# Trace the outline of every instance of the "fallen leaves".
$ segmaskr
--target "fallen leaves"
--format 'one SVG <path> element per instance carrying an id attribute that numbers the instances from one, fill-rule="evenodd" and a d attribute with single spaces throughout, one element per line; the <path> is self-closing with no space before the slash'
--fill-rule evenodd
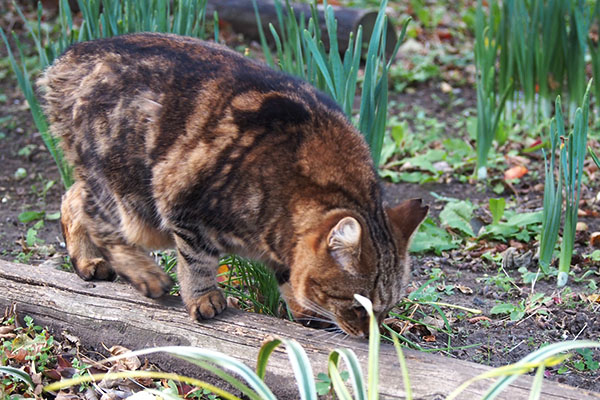
<path id="1" fill-rule="evenodd" d="M 484 321 L 491 322 L 491 320 L 489 317 L 485 316 L 477 316 L 467 320 L 469 323 L 474 324 Z"/>
<path id="2" fill-rule="evenodd" d="M 507 180 L 512 180 L 516 179 L 521 178 L 526 174 L 527 174 L 528 170 L 525 166 L 521 165 L 517 165 L 506 170 L 504 174 L 504 179 Z"/>
<path id="3" fill-rule="evenodd" d="M 12 339 L 16 337 L 16 335 L 14 331 L 15 329 L 15 325 L 13 324 L 8 324 L 10 325 L 0 326 L 0 339 Z"/>
<path id="4" fill-rule="evenodd" d="M 121 366 L 121 370 L 136 370 L 140 368 L 142 364 L 137 356 L 132 356 L 128 357 L 118 359 L 116 364 Z M 109 353 L 114 357 L 123 355 L 131 352 L 131 350 L 125 347 L 117 345 L 118 346 L 113 346 L 108 349 Z"/>
<path id="5" fill-rule="evenodd" d="M 600 248 L 600 232 L 592 232 L 590 236 L 590 246 L 597 248 Z"/>
<path id="6" fill-rule="evenodd" d="M 455 286 L 461 293 L 466 294 L 473 294 L 473 290 L 470 287 L 459 284 L 460 285 L 455 285 Z"/>
<path id="7" fill-rule="evenodd" d="M 587 296 L 587 300 L 591 302 L 592 303 L 600 303 L 600 294 L 595 293 L 597 294 L 592 294 Z"/>

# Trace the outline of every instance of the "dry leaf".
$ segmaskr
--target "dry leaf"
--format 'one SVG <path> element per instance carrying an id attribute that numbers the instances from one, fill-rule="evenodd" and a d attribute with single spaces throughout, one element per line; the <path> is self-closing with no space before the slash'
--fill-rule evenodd
<path id="1" fill-rule="evenodd" d="M 440 318 L 436 318 L 428 316 L 425 316 L 422 321 L 424 324 L 435 327 L 435 328 L 442 329 L 445 325 L 444 321 Z"/>
<path id="2" fill-rule="evenodd" d="M 473 294 L 473 290 L 469 287 L 462 285 L 456 285 L 456 287 L 461 293 L 466 294 Z"/>
<path id="3" fill-rule="evenodd" d="M 428 336 L 423 336 L 423 340 L 427 342 L 435 342 L 436 340 L 436 339 L 435 335 L 426 335 Z"/>
<path id="4" fill-rule="evenodd" d="M 590 302 L 595 303 L 600 303 L 600 294 L 590 294 L 592 295 L 588 295 L 587 298 Z"/>
<path id="5" fill-rule="evenodd" d="M 398 333 L 402 333 L 407 325 L 408 322 L 400 320 L 396 318 L 391 317 L 389 318 L 384 319 L 383 323 L 385 324 L 393 330 Z"/>
<path id="6" fill-rule="evenodd" d="M 491 322 L 491 320 L 489 317 L 485 316 L 478 316 L 468 319 L 468 322 L 472 324 L 478 323 L 478 322 L 482 321 L 486 321 Z"/>
<path id="7" fill-rule="evenodd" d="M 220 282 L 224 282 L 228 280 L 228 276 L 225 275 L 230 269 L 229 265 L 224 264 L 224 265 L 219 266 L 219 267 L 217 271 L 217 282 L 222 283 Z"/>
<path id="8" fill-rule="evenodd" d="M 152 400 L 159 399 L 159 397 L 155 396 L 155 395 L 148 392 L 142 391 L 140 391 L 128 397 L 128 400 Z"/>
<path id="9" fill-rule="evenodd" d="M 0 339 L 12 339 L 16 337 L 16 335 L 14 332 L 15 326 L 13 325 L 7 325 L 5 326 L 0 326 Z"/>
<path id="10" fill-rule="evenodd" d="M 79 400 L 79 396 L 69 393 L 61 391 L 56 395 L 55 400 Z"/>
<path id="11" fill-rule="evenodd" d="M 590 236 L 590 245 L 593 247 L 600 248 L 600 232 L 592 232 Z"/>
<path id="12" fill-rule="evenodd" d="M 122 400 L 123 397 L 119 396 L 116 392 L 111 390 L 104 393 L 100 399 L 101 400 Z"/>
<path id="13" fill-rule="evenodd" d="M 587 224 L 585 222 L 581 221 L 578 221 L 576 225 L 576 231 L 587 231 L 589 229 Z"/>
<path id="14" fill-rule="evenodd" d="M 121 365 L 125 370 L 137 370 L 141 366 L 141 362 L 137 356 L 132 356 L 124 358 L 118 360 L 117 363 Z M 108 350 L 112 356 L 119 356 L 131 352 L 131 350 L 122 346 L 112 346 Z"/>
<path id="15" fill-rule="evenodd" d="M 442 82 L 440 85 L 440 88 L 443 93 L 448 93 L 452 92 L 453 89 L 451 85 L 446 82 Z"/>
<path id="16" fill-rule="evenodd" d="M 520 178 L 524 176 L 528 171 L 526 167 L 521 165 L 517 165 L 505 171 L 504 175 L 504 179 L 506 180 L 510 180 Z"/>

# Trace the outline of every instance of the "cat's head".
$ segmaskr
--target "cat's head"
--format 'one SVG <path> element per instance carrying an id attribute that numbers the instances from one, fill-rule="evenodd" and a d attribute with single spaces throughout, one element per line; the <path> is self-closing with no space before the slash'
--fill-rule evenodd
<path id="1" fill-rule="evenodd" d="M 299 321 L 312 321 L 311 325 L 324 326 L 320 323 L 332 322 L 347 333 L 356 336 L 367 336 L 369 320 L 365 310 L 354 298 L 355 292 L 372 300 L 375 315 L 380 323 L 394 305 L 400 301 L 410 273 L 407 251 L 411 237 L 426 215 L 429 207 L 422 206 L 421 200 L 414 199 L 403 202 L 397 207 L 388 209 L 379 220 L 367 221 L 360 216 L 345 210 L 337 210 L 326 214 L 316 229 L 305 236 L 296 248 L 295 264 L 291 270 L 290 281 L 282 288 L 290 309 Z"/>

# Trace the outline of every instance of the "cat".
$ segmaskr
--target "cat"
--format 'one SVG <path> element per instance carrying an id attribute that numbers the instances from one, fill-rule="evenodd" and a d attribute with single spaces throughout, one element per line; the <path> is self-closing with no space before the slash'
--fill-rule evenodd
<path id="1" fill-rule="evenodd" d="M 400 299 L 410 274 L 407 251 L 410 238 L 429 210 L 418 200 L 408 200 L 393 208 L 383 208 L 381 187 L 366 142 L 331 98 L 303 82 L 219 45 L 192 38 L 168 34 L 140 33 L 74 44 L 52 64 L 38 81 L 53 135 L 59 138 L 66 158 L 74 167 L 75 183 L 62 197 L 61 226 L 74 269 L 84 279 L 113 279 L 116 273 L 148 297 L 156 298 L 166 293 L 173 283 L 149 255 L 149 250 L 176 247 L 181 296 L 192 319 L 210 319 L 226 309 L 226 301 L 215 280 L 220 254 L 233 253 L 263 261 L 275 273 L 288 306 L 297 319 L 329 320 L 351 336 L 366 336 L 369 317 L 353 296 L 356 292 L 369 298 L 379 321 Z"/>

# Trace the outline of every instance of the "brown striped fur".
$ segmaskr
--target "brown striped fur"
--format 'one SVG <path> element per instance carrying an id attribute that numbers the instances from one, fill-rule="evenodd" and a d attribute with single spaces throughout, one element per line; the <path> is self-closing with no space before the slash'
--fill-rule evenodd
<path id="1" fill-rule="evenodd" d="M 410 237 L 428 210 L 414 199 L 385 212 L 379 185 L 366 143 L 332 100 L 302 81 L 277 72 L 225 48 L 191 38 L 145 33 L 75 44 L 50 67 L 40 81 L 53 134 L 60 138 L 66 157 L 75 166 L 76 184 L 63 196 L 62 222 L 67 248 L 78 274 L 85 279 L 109 279 L 115 273 L 126 279 L 147 296 L 156 297 L 166 292 L 172 283 L 147 254 L 150 249 L 177 247 L 181 295 L 193 319 L 211 318 L 225 308 L 226 302 L 216 284 L 215 276 L 219 255 L 230 252 L 262 260 L 276 272 L 282 291 L 296 317 L 326 318 L 352 335 L 364 335 L 368 329 L 365 315 L 352 296 L 355 292 L 370 298 L 380 319 L 399 298 L 409 276 L 407 248 Z"/>

